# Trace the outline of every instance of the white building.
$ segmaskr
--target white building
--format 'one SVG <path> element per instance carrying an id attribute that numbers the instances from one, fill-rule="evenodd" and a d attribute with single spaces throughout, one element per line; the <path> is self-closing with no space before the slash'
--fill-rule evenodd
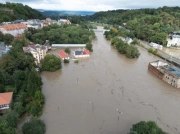
<path id="1" fill-rule="evenodd" d="M 163 46 L 153 42 L 152 41 L 149 45 L 154 48 L 157 49 L 158 49 L 162 50 Z"/>
<path id="2" fill-rule="evenodd" d="M 48 47 L 43 45 L 35 44 L 37 45 L 33 44 L 28 45 L 27 47 L 23 47 L 23 51 L 27 53 L 31 53 L 35 59 L 35 63 L 38 64 L 39 64 L 42 59 L 44 59 L 45 55 L 46 57 L 46 52 L 48 51 Z"/>
<path id="3" fill-rule="evenodd" d="M 27 28 L 28 27 L 24 24 L 6 24 L 8 25 L 4 25 L 0 26 L 0 31 L 4 34 L 12 34 L 10 35 L 17 36 L 15 35 L 20 34 L 24 33 L 24 32 Z"/>

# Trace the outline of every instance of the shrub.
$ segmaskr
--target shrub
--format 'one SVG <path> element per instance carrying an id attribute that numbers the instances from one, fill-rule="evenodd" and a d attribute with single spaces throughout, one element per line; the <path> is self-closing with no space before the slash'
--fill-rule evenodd
<path id="1" fill-rule="evenodd" d="M 45 134 L 46 128 L 45 123 L 41 120 L 37 119 L 39 120 L 36 120 L 34 119 L 30 121 L 26 123 L 25 122 L 22 128 L 22 130 L 23 134 Z"/>
<path id="2" fill-rule="evenodd" d="M 79 61 L 77 60 L 75 60 L 74 63 L 79 63 Z"/>
<path id="3" fill-rule="evenodd" d="M 71 53 L 71 50 L 69 48 L 65 48 L 65 50 L 64 51 L 69 54 Z"/>
<path id="4" fill-rule="evenodd" d="M 64 63 L 69 63 L 69 60 L 68 59 L 64 59 Z"/>

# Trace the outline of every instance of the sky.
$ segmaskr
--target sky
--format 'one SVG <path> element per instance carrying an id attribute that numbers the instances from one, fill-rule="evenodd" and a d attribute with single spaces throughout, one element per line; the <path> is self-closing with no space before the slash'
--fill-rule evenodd
<path id="1" fill-rule="evenodd" d="M 103 11 L 121 9 L 129 9 L 148 8 L 156 8 L 165 6 L 169 6 L 171 7 L 176 6 L 180 6 L 180 4 L 179 0 L 7 0 L 0 0 L 0 3 L 11 2 L 17 3 L 21 3 L 29 6 L 36 9 L 57 10 L 63 10 L 82 11 Z"/>

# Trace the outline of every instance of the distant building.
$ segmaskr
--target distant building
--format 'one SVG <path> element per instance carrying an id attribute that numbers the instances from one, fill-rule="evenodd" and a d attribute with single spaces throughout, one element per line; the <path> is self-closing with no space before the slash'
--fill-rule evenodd
<path id="1" fill-rule="evenodd" d="M 58 23 L 62 24 L 62 25 L 66 24 L 70 24 L 72 23 L 68 20 L 64 19 L 60 19 L 59 21 L 58 19 Z"/>
<path id="2" fill-rule="evenodd" d="M 157 61 L 151 62 L 149 63 L 148 68 L 151 71 L 164 81 L 173 86 L 177 88 L 180 88 L 180 68 L 177 67 L 169 64 L 165 62 L 158 60 Z"/>
<path id="3" fill-rule="evenodd" d="M 126 37 L 125 40 L 125 42 L 129 44 L 133 41 L 130 37 Z"/>
<path id="4" fill-rule="evenodd" d="M 82 50 L 80 51 L 74 51 L 74 56 L 75 58 L 82 57 L 89 57 L 90 55 L 90 54 L 89 50 Z"/>
<path id="5" fill-rule="evenodd" d="M 0 26 L 0 31 L 4 34 L 12 34 L 10 35 L 17 36 L 15 35 L 20 34 L 24 33 L 24 32 L 27 28 L 28 27 L 24 24 L 6 24 L 8 25 L 4 25 Z"/>
<path id="6" fill-rule="evenodd" d="M 5 93 L 0 93 L 0 113 L 2 113 L 6 111 L 8 109 L 9 109 L 13 94 L 13 92 L 7 92 Z"/>
<path id="7" fill-rule="evenodd" d="M 36 45 L 32 43 L 26 47 L 23 47 L 23 51 L 26 53 L 31 53 L 33 56 L 35 60 L 35 63 L 38 64 L 39 64 L 42 59 L 44 59 L 44 58 L 46 55 L 46 53 L 48 50 L 47 46 L 42 45 L 38 44 L 36 44 Z"/>
<path id="8" fill-rule="evenodd" d="M 66 59 L 70 59 L 68 54 L 66 53 L 62 50 L 61 51 L 60 50 L 58 54 L 59 56 L 62 60 Z"/>

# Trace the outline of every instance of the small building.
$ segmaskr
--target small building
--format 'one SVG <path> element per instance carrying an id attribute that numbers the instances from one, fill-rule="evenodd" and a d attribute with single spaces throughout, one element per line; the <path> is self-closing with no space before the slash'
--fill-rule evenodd
<path id="1" fill-rule="evenodd" d="M 157 61 L 151 62 L 149 63 L 148 68 L 151 71 L 155 74 L 161 79 L 169 84 L 170 84 L 175 87 L 178 88 L 180 88 L 180 68 L 177 67 L 169 64 L 165 62 L 158 60 Z"/>
<path id="2" fill-rule="evenodd" d="M 90 55 L 90 54 L 89 50 L 82 50 L 80 51 L 74 51 L 74 56 L 75 58 L 84 57 L 89 57 Z"/>
<path id="3" fill-rule="evenodd" d="M 158 49 L 162 50 L 163 46 L 153 42 L 152 41 L 149 45 L 154 48 L 157 49 Z"/>
<path id="4" fill-rule="evenodd" d="M 2 113 L 6 111 L 8 109 L 9 109 L 13 94 L 13 92 L 7 92 L 5 93 L 0 93 L 0 113 Z"/>
<path id="5" fill-rule="evenodd" d="M 68 54 L 66 53 L 62 50 L 61 51 L 60 50 L 58 54 L 59 56 L 62 60 L 66 59 L 70 59 Z"/>

